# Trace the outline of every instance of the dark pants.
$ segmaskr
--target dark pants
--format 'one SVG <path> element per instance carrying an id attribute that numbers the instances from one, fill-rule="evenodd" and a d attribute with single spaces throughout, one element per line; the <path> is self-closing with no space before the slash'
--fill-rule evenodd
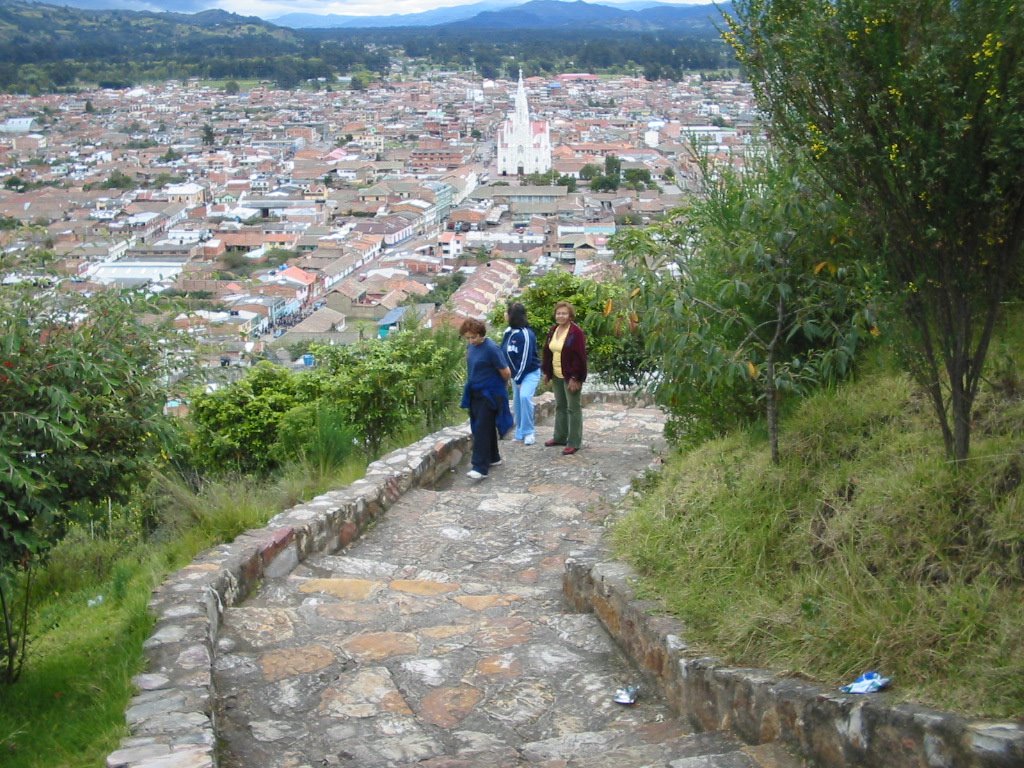
<path id="1" fill-rule="evenodd" d="M 471 462 L 472 468 L 484 475 L 488 474 L 491 464 L 500 460 L 496 422 L 497 410 L 491 402 L 485 397 L 471 392 L 470 407 L 470 418 L 473 441 Z"/>

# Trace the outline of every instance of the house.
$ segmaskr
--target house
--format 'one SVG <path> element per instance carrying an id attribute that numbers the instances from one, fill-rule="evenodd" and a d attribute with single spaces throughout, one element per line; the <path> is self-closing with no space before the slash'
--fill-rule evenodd
<path id="1" fill-rule="evenodd" d="M 189 207 L 193 207 L 201 205 L 209 200 L 208 194 L 209 190 L 204 186 L 194 183 L 185 183 L 183 184 L 170 184 L 165 187 L 167 195 L 168 202 L 173 203 L 179 203 Z"/>
<path id="2" fill-rule="evenodd" d="M 432 320 L 437 308 L 433 304 L 426 303 L 413 306 L 409 305 L 399 306 L 391 310 L 377 322 L 379 338 L 385 338 L 397 329 L 415 323 L 415 327 L 432 327 Z"/>
<path id="3" fill-rule="evenodd" d="M 464 284 L 458 288 L 451 297 L 452 312 L 463 319 L 470 318 L 485 320 L 497 305 L 517 290 L 519 285 L 519 275 L 517 267 L 509 261 L 495 259 L 483 266 L 474 268 Z"/>

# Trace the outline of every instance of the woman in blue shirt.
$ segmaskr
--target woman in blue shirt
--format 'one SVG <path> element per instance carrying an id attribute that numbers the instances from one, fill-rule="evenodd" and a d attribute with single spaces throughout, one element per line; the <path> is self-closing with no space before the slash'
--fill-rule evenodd
<path id="1" fill-rule="evenodd" d="M 507 383 L 511 376 L 508 360 L 499 346 L 486 336 L 486 328 L 482 321 L 467 318 L 460 326 L 459 334 L 467 343 L 467 378 L 461 406 L 470 410 L 470 423 L 473 440 L 471 461 L 472 467 L 467 476 L 476 481 L 487 476 L 490 468 L 502 462 L 498 447 L 499 434 L 503 436 L 512 427 L 513 421 L 508 402 Z"/>
<path id="2" fill-rule="evenodd" d="M 533 398 L 541 377 L 541 366 L 535 333 L 528 323 L 526 309 L 522 303 L 515 302 L 509 305 L 507 312 L 508 326 L 504 331 L 501 346 L 510 363 L 513 386 L 513 407 L 515 426 L 515 440 L 522 440 L 525 445 L 533 445 L 535 441 L 535 427 Z"/>

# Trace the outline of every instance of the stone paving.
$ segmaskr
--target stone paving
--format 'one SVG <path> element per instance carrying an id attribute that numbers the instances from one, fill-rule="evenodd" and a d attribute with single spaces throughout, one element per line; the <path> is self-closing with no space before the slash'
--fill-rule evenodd
<path id="1" fill-rule="evenodd" d="M 537 445 L 501 442 L 503 461 L 481 482 L 467 479 L 464 466 L 430 489 L 410 489 L 373 528 L 340 553 L 309 558 L 285 576 L 268 580 L 245 603 L 225 609 L 214 669 L 221 765 L 230 768 L 309 768 L 327 766 L 454 768 L 532 766 L 555 768 L 666 766 L 673 768 L 764 768 L 797 765 L 773 745 L 750 747 L 723 733 L 694 734 L 648 686 L 631 707 L 613 702 L 615 691 L 640 679 L 593 614 L 571 613 L 562 598 L 562 579 L 567 559 L 599 557 L 606 520 L 637 475 L 654 464 L 663 445 L 663 416 L 654 409 L 603 403 L 584 409 L 584 447 L 572 457 L 541 445 L 551 434 L 550 424 L 539 424 Z"/>

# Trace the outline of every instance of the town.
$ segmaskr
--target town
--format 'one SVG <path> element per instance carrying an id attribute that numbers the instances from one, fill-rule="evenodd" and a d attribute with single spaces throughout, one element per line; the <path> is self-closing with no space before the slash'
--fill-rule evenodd
<path id="1" fill-rule="evenodd" d="M 748 84 L 693 75 L 681 82 L 576 74 L 502 81 L 483 80 L 472 73 L 442 71 L 407 80 L 397 75 L 368 85 L 341 82 L 290 91 L 272 90 L 269 84 L 217 87 L 196 81 L 62 95 L 4 96 L 0 102 L 0 215 L 4 224 L 7 280 L 26 278 L 14 256 L 28 248 L 50 249 L 72 289 L 84 292 L 115 286 L 210 298 L 214 308 L 183 312 L 174 323 L 203 341 L 207 366 L 237 366 L 267 356 L 291 363 L 287 349 L 303 343 L 345 344 L 382 335 L 415 311 L 419 325 L 456 324 L 466 317 L 483 318 L 519 286 L 521 265 L 536 274 L 558 267 L 595 278 L 613 266 L 607 240 L 621 227 L 648 223 L 676 207 L 697 188 L 695 141 L 711 159 L 738 164 L 760 136 Z M 443 276 L 460 270 L 466 277 L 446 302 L 419 302 Z M 619 178 L 607 186 L 593 184 L 612 162 Z"/>

